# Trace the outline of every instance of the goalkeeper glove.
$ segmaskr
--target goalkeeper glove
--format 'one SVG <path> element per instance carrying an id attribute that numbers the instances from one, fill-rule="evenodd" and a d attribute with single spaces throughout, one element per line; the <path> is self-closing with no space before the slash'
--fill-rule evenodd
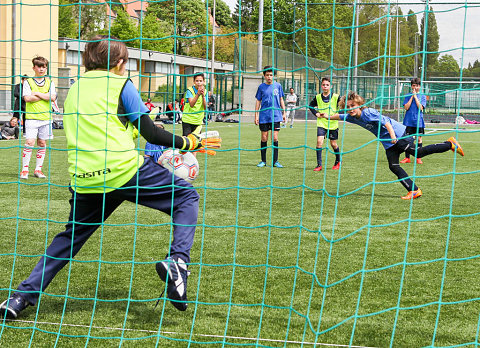
<path id="1" fill-rule="evenodd" d="M 209 155 L 215 155 L 216 153 L 215 149 L 220 149 L 222 140 L 220 136 L 218 131 L 209 131 L 202 133 L 199 135 L 201 139 L 201 141 L 203 148 L 198 151 L 203 152 L 204 152 L 208 154 Z"/>
<path id="2" fill-rule="evenodd" d="M 202 145 L 200 138 L 195 134 L 192 133 L 186 136 L 182 136 L 183 140 L 183 145 L 181 149 L 179 150 L 188 151 L 193 151 L 198 149 L 203 146 Z"/>

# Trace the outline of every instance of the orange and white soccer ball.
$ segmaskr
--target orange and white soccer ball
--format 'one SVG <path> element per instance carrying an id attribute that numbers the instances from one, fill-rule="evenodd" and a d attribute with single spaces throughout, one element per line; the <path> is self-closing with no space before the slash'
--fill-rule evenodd
<path id="1" fill-rule="evenodd" d="M 176 176 L 181 178 L 191 183 L 196 179 L 199 173 L 199 165 L 197 160 L 195 156 L 190 152 L 182 153 L 177 149 L 168 149 L 162 153 L 157 162 Z"/>

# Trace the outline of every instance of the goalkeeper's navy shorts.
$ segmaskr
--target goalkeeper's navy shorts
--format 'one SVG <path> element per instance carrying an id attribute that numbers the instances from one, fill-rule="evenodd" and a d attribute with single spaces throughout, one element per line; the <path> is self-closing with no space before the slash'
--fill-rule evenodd
<path id="1" fill-rule="evenodd" d="M 70 202 L 71 210 L 65 230 L 55 236 L 46 251 L 46 255 L 41 258 L 28 278 L 21 283 L 17 291 L 27 301 L 32 305 L 36 304 L 38 298 L 55 276 L 77 253 L 88 239 L 116 209 L 122 202 L 126 201 L 158 210 L 172 216 L 173 236 L 170 247 L 169 255 L 177 255 L 187 262 L 190 262 L 190 250 L 193 243 L 195 228 L 197 221 L 199 195 L 192 185 L 182 179 L 172 175 L 168 170 L 156 163 L 150 158 L 146 158 L 143 164 L 136 173 L 124 186 L 107 193 L 76 193 L 70 188 L 72 195 Z M 170 226 L 159 226 L 157 232 L 168 236 L 170 232 Z M 133 222 L 136 208 L 129 206 Z M 150 257 L 163 259 L 163 255 L 159 252 Z M 114 234 L 117 228 L 107 227 Z M 163 245 L 158 245 L 158 250 L 168 247 Z M 158 238 L 152 237 L 152 243 Z M 132 234 L 135 226 L 131 226 Z M 138 224 L 143 222 L 140 218 Z"/>

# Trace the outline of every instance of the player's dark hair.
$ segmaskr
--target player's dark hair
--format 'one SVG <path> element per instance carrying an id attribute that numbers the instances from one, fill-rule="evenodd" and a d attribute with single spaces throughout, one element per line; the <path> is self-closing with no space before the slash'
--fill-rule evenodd
<path id="1" fill-rule="evenodd" d="M 47 59 L 43 57 L 39 56 L 35 56 L 32 60 L 32 62 L 33 66 L 42 67 L 48 67 L 48 63 L 49 63 Z"/>
<path id="2" fill-rule="evenodd" d="M 329 77 L 324 77 L 321 79 L 321 83 L 325 82 L 323 81 L 329 81 L 327 82 L 331 83 L 331 81 Z"/>
<path id="3" fill-rule="evenodd" d="M 83 61 L 87 71 L 100 69 L 101 70 L 109 70 L 117 66 L 121 59 L 125 64 L 128 60 L 128 50 L 126 45 L 113 36 L 103 35 L 96 35 L 90 39 L 90 41 L 86 44 L 84 53 L 83 54 Z"/>
<path id="4" fill-rule="evenodd" d="M 412 78 L 411 81 L 411 85 L 415 84 L 417 85 L 421 85 L 421 81 L 420 78 L 416 77 L 414 78 Z"/>
<path id="5" fill-rule="evenodd" d="M 265 76 L 267 72 L 272 72 L 274 75 L 275 73 L 272 67 L 272 66 L 267 65 L 267 67 L 266 65 L 263 69 L 263 75 Z"/>
<path id="6" fill-rule="evenodd" d="M 205 77 L 203 73 L 197 73 L 193 75 L 193 80 L 194 80 L 198 77 L 202 77 L 205 82 Z"/>

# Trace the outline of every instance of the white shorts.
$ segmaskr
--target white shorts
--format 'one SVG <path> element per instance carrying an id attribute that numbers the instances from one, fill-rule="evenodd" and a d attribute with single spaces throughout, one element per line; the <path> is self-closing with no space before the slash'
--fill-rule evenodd
<path id="1" fill-rule="evenodd" d="M 27 119 L 25 122 L 25 129 L 26 127 L 25 135 L 26 139 L 37 139 L 37 137 L 42 140 L 53 139 L 52 124 L 51 120 L 45 120 Z"/>

